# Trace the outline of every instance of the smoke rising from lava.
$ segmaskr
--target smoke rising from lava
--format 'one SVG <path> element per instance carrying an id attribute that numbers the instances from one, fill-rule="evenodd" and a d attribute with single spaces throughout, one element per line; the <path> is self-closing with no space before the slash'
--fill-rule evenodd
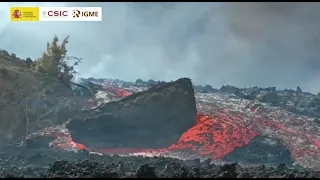
<path id="1" fill-rule="evenodd" d="M 320 92 L 319 79 L 320 73 L 319 69 L 320 25 L 318 18 L 320 14 L 320 3 L 246 3 L 239 3 L 1 3 L 0 47 L 25 58 L 29 56 L 34 59 L 40 56 L 46 47 L 46 41 L 50 40 L 55 33 L 62 38 L 68 34 L 72 35 L 69 46 L 69 54 L 85 58 L 79 71 L 84 76 L 117 78 L 130 81 L 140 78 L 144 79 L 171 80 L 183 76 L 188 76 L 197 84 L 210 84 L 216 87 L 226 84 L 241 86 L 275 86 L 281 88 L 293 88 L 298 85 L 304 90 L 314 92 Z M 29 23 L 9 23 L 9 7 L 14 5 L 19 6 L 103 6 L 103 22 L 51 22 Z"/>

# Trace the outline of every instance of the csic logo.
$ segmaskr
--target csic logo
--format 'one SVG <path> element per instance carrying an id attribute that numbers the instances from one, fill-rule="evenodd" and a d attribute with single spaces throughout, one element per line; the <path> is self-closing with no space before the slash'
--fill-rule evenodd
<path id="1" fill-rule="evenodd" d="M 12 14 L 12 16 L 14 19 L 18 19 L 22 17 L 22 15 L 20 11 L 21 10 L 14 10 Z"/>
<path id="2" fill-rule="evenodd" d="M 56 10 L 54 11 L 51 10 L 47 11 L 42 11 L 43 15 L 43 16 L 48 17 L 68 17 L 68 11 L 62 11 Z"/>
<path id="3" fill-rule="evenodd" d="M 99 17 L 99 11 L 86 11 L 74 10 L 72 16 L 73 14 L 73 18 L 88 17 Z"/>

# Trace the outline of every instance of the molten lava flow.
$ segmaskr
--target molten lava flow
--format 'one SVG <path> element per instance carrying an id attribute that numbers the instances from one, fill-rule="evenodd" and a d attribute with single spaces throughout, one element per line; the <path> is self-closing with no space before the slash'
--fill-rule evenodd
<path id="1" fill-rule="evenodd" d="M 122 153 L 157 152 L 166 153 L 172 151 L 190 151 L 199 155 L 209 156 L 215 159 L 221 159 L 225 156 L 233 151 L 236 147 L 242 147 L 246 145 L 254 138 L 259 134 L 253 130 L 247 128 L 244 124 L 239 123 L 234 123 L 233 120 L 223 116 L 215 118 L 211 118 L 208 116 L 201 114 L 199 114 L 197 118 L 197 124 L 182 135 L 177 143 L 174 144 L 167 148 L 161 149 L 135 149 L 131 148 L 119 149 L 111 149 L 97 150 L 98 152 L 105 153 Z M 119 97 L 129 96 L 131 93 L 123 89 L 118 88 L 117 90 L 112 89 L 112 92 Z"/>
<path id="2" fill-rule="evenodd" d="M 104 89 L 105 91 L 113 93 L 116 97 L 121 98 L 128 96 L 132 94 L 132 92 L 130 92 L 124 89 L 119 88 L 112 86 L 104 86 Z"/>
<path id="3" fill-rule="evenodd" d="M 223 97 L 219 95 L 213 97 L 211 104 L 207 105 L 208 110 L 198 107 L 198 115 L 196 125 L 183 134 L 177 142 L 167 148 L 159 149 L 137 149 L 131 148 L 96 150 L 101 153 L 134 154 L 157 154 L 164 155 L 173 151 L 193 152 L 193 153 L 204 156 L 209 156 L 215 159 L 221 159 L 231 152 L 236 148 L 242 147 L 250 143 L 251 140 L 261 133 L 265 136 L 278 139 L 290 149 L 293 159 L 301 165 L 318 168 L 320 167 L 320 143 L 319 128 L 315 126 L 305 117 L 293 115 L 284 110 L 279 109 L 275 109 L 259 104 L 252 106 L 252 102 L 244 102 L 233 99 L 218 99 Z M 69 150 L 74 150 L 75 148 L 79 150 L 93 150 L 88 147 L 73 141 L 70 134 L 65 126 L 67 122 L 60 126 L 49 127 L 31 135 L 27 138 L 33 138 L 39 136 L 48 136 L 57 138 L 49 145 L 55 148 Z M 113 86 L 108 86 L 105 90 L 120 99 L 133 93 Z M 202 111 L 216 114 L 213 116 L 208 116 L 208 114 L 201 114 Z M 248 124 L 252 125 L 256 129 L 248 128 Z M 203 102 L 198 103 L 204 106 Z"/>
<path id="4" fill-rule="evenodd" d="M 281 134 L 285 134 L 285 136 L 282 135 L 282 140 L 285 145 L 289 148 L 291 152 L 291 156 L 296 160 L 303 158 L 305 159 L 318 157 L 320 153 L 320 139 L 312 134 L 311 132 L 301 132 L 282 123 L 276 123 L 272 121 L 267 121 L 260 119 L 259 118 L 259 123 L 264 125 L 265 129 L 270 128 L 268 129 L 273 129 L 280 130 Z M 312 145 L 312 148 L 308 148 L 307 146 L 309 146 Z"/>
<path id="5" fill-rule="evenodd" d="M 243 125 L 239 124 L 235 124 L 229 120 L 224 118 L 218 119 L 213 119 L 208 116 L 204 115 L 198 115 L 197 120 L 197 124 L 182 135 L 178 141 L 178 142 L 174 144 L 167 148 L 161 149 L 144 149 L 124 148 L 97 150 L 98 152 L 103 153 L 116 153 L 120 154 L 137 153 L 167 153 L 173 151 L 179 151 L 196 153 L 196 154 L 207 157 L 211 157 L 214 159 L 221 159 L 225 156 L 233 151 L 236 147 L 242 147 L 246 145 L 254 138 L 259 134 L 252 130 L 248 129 Z"/>
<path id="6" fill-rule="evenodd" d="M 117 88 L 115 94 L 116 96 L 121 97 L 125 97 L 131 95 L 132 93 L 127 91 L 123 89 Z"/>
<path id="7" fill-rule="evenodd" d="M 89 151 L 89 147 L 88 149 L 85 145 L 78 143 L 74 142 L 71 137 L 67 136 L 58 136 L 56 140 L 52 142 L 51 143 L 51 147 L 55 149 L 61 149 L 74 151 L 75 150 L 84 150 Z"/>
<path id="8" fill-rule="evenodd" d="M 88 151 L 89 150 L 85 145 L 78 143 L 74 142 L 71 137 L 69 140 L 69 142 L 72 146 L 73 144 L 73 148 L 74 147 L 78 150 L 84 150 Z"/>
<path id="9" fill-rule="evenodd" d="M 236 147 L 242 147 L 246 145 L 254 138 L 259 134 L 253 130 L 247 129 L 244 125 L 240 124 L 236 124 L 232 122 L 228 119 L 222 118 L 211 118 L 208 116 L 199 114 L 197 120 L 197 124 L 182 135 L 178 142 L 167 149 L 172 150 L 191 150 L 201 155 L 210 156 L 215 159 L 221 159 L 225 156 L 233 151 Z"/>

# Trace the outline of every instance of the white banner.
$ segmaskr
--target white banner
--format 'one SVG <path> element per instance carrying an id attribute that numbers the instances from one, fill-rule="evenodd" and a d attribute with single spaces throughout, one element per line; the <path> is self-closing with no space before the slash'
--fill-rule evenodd
<path id="1" fill-rule="evenodd" d="M 39 10 L 39 21 L 102 21 L 102 8 L 100 7 L 40 7 Z"/>

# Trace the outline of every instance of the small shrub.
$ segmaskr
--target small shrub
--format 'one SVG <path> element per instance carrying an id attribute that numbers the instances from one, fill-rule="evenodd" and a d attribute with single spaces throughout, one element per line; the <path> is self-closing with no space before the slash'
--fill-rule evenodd
<path id="1" fill-rule="evenodd" d="M 16 54 L 12 53 L 11 52 L 11 57 L 14 58 L 16 58 Z"/>
<path id="2" fill-rule="evenodd" d="M 69 36 L 68 36 L 62 41 L 61 45 L 58 45 L 59 40 L 57 36 L 56 35 L 51 43 L 47 42 L 47 48 L 46 52 L 43 53 L 42 57 L 34 61 L 34 69 L 42 73 L 47 73 L 48 75 L 57 77 L 58 73 L 62 73 L 67 79 L 64 80 L 70 80 L 73 76 L 73 75 L 77 73 L 74 69 L 74 66 L 76 66 L 80 63 L 81 59 L 79 58 L 73 57 L 69 57 L 65 54 L 67 53 L 66 45 L 68 42 Z M 72 65 L 68 64 L 68 62 L 72 59 L 76 59 L 76 62 Z"/>

